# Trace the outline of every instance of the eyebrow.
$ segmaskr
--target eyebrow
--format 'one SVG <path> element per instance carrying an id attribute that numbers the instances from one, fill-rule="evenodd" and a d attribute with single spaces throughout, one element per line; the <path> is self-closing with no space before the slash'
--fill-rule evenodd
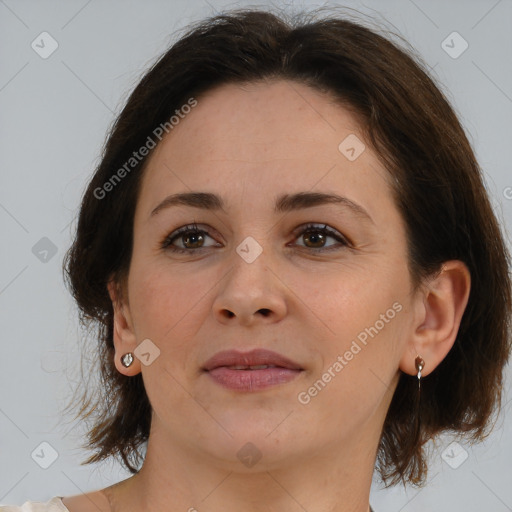
<path id="1" fill-rule="evenodd" d="M 360 205 L 345 197 L 333 194 L 314 192 L 301 192 L 293 194 L 283 194 L 276 199 L 274 210 L 276 214 L 313 207 L 326 204 L 339 204 L 351 210 L 354 214 L 375 224 L 372 218 L 366 210 Z M 189 192 L 185 193 L 179 193 L 171 195 L 162 200 L 151 212 L 150 217 L 152 217 L 164 209 L 174 206 L 181 205 L 198 208 L 206 210 L 221 211 L 226 214 L 225 204 L 222 198 L 214 193 L 198 192 Z"/>

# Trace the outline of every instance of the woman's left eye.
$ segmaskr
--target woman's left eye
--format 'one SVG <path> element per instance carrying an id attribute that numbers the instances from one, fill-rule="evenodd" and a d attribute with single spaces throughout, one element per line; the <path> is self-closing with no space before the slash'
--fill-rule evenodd
<path id="1" fill-rule="evenodd" d="M 350 247 L 353 245 L 342 234 L 326 225 L 321 226 L 313 224 L 310 224 L 301 228 L 297 235 L 305 240 L 309 240 L 312 244 L 322 244 L 328 238 L 333 238 L 339 242 L 338 247 L 333 247 L 334 244 L 326 248 L 323 244 L 320 248 L 316 246 L 309 248 L 317 249 L 317 252 L 340 249 L 339 244 L 343 247 Z"/>
<path id="2" fill-rule="evenodd" d="M 295 231 L 295 236 L 302 239 L 313 245 L 309 247 L 305 245 L 306 248 L 310 248 L 318 252 L 330 250 L 335 250 L 341 247 L 350 247 L 351 243 L 341 234 L 337 231 L 330 228 L 325 225 L 308 224 Z M 215 245 L 204 246 L 205 237 L 212 238 L 207 231 L 200 229 L 195 225 L 185 226 L 175 231 L 165 238 L 161 245 L 163 249 L 169 250 L 176 253 L 192 253 Z M 325 246 L 326 238 L 332 238 L 339 242 L 338 247 Z M 173 243 L 177 240 L 181 241 L 184 246 L 178 247 Z M 199 247 L 195 246 L 200 243 Z"/>

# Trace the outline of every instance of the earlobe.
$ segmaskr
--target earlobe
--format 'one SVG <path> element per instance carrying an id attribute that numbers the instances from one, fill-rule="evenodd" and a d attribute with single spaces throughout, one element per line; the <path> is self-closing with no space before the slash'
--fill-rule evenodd
<path id="1" fill-rule="evenodd" d="M 412 325 L 412 331 L 400 362 L 400 369 L 410 375 L 416 375 L 415 359 L 419 355 L 424 361 L 424 368 L 421 376 L 426 376 L 434 370 L 442 361 L 452 348 L 457 336 L 462 318 L 468 302 L 470 291 L 471 279 L 468 267 L 461 261 L 453 260 L 444 263 L 441 270 L 434 278 L 430 280 L 424 291 L 418 294 L 415 310 L 416 317 Z"/>
<path id="2" fill-rule="evenodd" d="M 111 280 L 108 284 L 108 290 L 112 303 L 114 313 L 113 318 L 114 325 L 113 334 L 113 341 L 115 349 L 115 365 L 117 370 L 121 373 L 128 376 L 133 376 L 140 372 L 141 368 L 140 363 L 133 353 L 137 345 L 136 338 L 131 318 L 129 309 L 122 297 L 122 294 L 118 284 Z M 132 354 L 133 360 L 130 365 L 123 364 L 123 360 L 128 361 L 127 354 Z"/>

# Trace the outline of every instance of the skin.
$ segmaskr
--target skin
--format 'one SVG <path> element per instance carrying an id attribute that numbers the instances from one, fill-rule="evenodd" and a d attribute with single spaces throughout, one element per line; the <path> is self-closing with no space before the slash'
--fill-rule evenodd
<path id="1" fill-rule="evenodd" d="M 469 270 L 459 261 L 446 262 L 439 276 L 414 292 L 408 270 L 404 223 L 392 199 L 388 174 L 369 145 L 355 161 L 349 161 L 337 148 L 350 133 L 365 141 L 356 117 L 324 94 L 293 82 L 279 80 L 219 87 L 198 98 L 198 104 L 153 151 L 142 185 L 134 220 L 134 250 L 126 286 L 120 290 L 111 282 L 109 289 L 115 309 L 116 368 L 128 378 L 141 372 L 154 413 L 145 464 L 137 475 L 101 491 L 63 500 L 71 511 L 92 510 L 155 511 L 298 511 L 368 512 L 371 481 L 382 425 L 401 372 L 416 376 L 415 358 L 419 353 L 426 363 L 422 375 L 428 377 L 453 346 L 469 293 Z M 233 348 L 243 351 L 261 347 L 268 348 L 299 362 L 304 370 L 295 380 L 260 392 L 246 393 L 224 389 L 199 369 L 216 352 Z M 366 220 L 340 205 L 326 204 L 275 215 L 273 209 L 276 196 L 298 192 L 338 193 L 361 205 L 373 220 Z M 307 405 L 298 402 L 298 393 L 306 391 L 350 348 L 353 341 L 398 302 L 401 308 L 346 364 Z M 194 191 L 213 192 L 225 199 L 226 213 L 185 206 L 166 207 L 151 217 L 150 212 L 169 194 Z M 161 248 L 161 242 L 178 228 L 195 222 L 205 232 L 202 250 L 195 254 L 176 254 Z M 308 223 L 326 225 L 352 241 L 349 248 L 328 235 L 323 244 L 336 250 L 317 252 L 322 243 L 293 230 Z M 161 353 L 148 367 L 137 358 L 128 369 L 118 359 L 149 337 Z M 264 251 L 250 264 L 234 250 L 250 235 Z M 250 441 L 263 456 L 253 467 L 246 467 L 236 453 Z M 176 247 L 201 247 L 201 242 L 179 238 L 173 240 Z"/>

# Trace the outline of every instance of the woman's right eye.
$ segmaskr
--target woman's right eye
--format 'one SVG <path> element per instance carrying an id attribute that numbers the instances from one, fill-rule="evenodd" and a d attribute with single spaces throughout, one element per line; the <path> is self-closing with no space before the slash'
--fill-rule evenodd
<path id="1" fill-rule="evenodd" d="M 200 229 L 195 224 L 185 226 L 173 232 L 164 239 L 161 245 L 163 249 L 169 250 L 176 253 L 192 253 L 210 246 L 203 246 L 205 235 L 210 238 L 211 238 L 207 231 Z M 177 247 L 173 242 L 177 240 L 182 242 L 184 246 L 183 248 Z M 186 247 L 189 245 L 195 245 L 201 243 L 201 247 Z"/>

